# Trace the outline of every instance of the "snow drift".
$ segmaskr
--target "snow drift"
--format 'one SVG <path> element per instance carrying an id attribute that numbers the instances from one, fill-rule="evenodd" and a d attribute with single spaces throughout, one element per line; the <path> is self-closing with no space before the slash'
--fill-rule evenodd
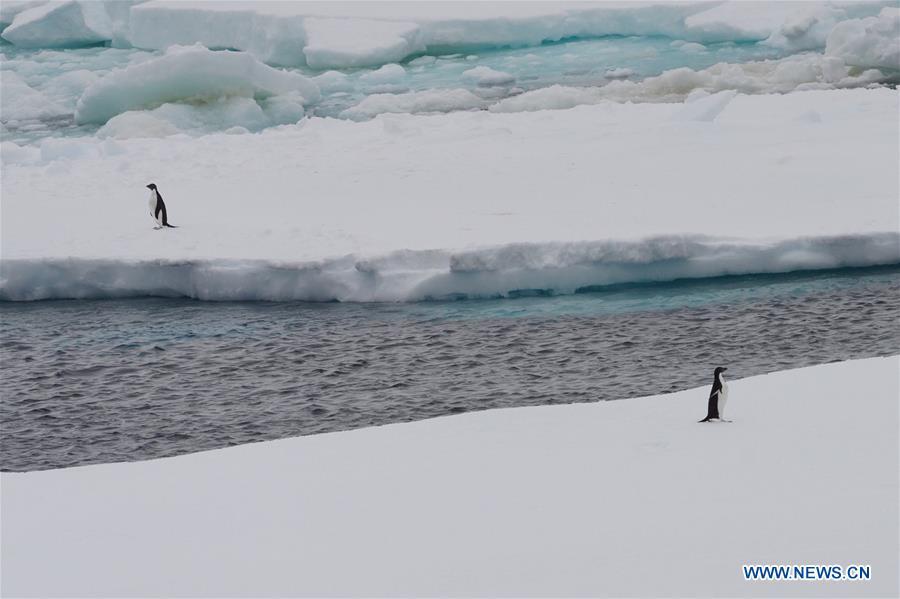
<path id="1" fill-rule="evenodd" d="M 3 512 L 3 596 L 569 596 L 898 596 L 898 360 L 897 356 L 823 365 L 730 381 L 729 424 L 696 424 L 705 412 L 708 381 L 689 391 L 621 401 L 495 410 L 415 422 L 261 443 L 164 459 L 1 475 Z M 798 563 L 871 564 L 871 581 L 744 581 L 741 564 Z"/>
<path id="2" fill-rule="evenodd" d="M 638 241 L 611 241 L 572 243 L 516 244 L 466 252 L 406 250 L 375 258 L 346 257 L 304 264 L 242 260 L 127 261 L 111 259 L 38 259 L 34 260 L 6 259 L 0 262 L 0 299 L 18 301 L 71 298 L 114 298 L 143 296 L 186 297 L 204 300 L 335 301 L 404 301 L 506 297 L 524 294 L 569 294 L 624 283 L 660 282 L 721 276 L 900 264 L 900 232 L 791 240 L 767 244 L 672 236 Z"/>
<path id="3" fill-rule="evenodd" d="M 112 72 L 87 88 L 77 103 L 75 118 L 78 123 L 103 123 L 115 116 L 131 110 L 154 108 L 166 103 L 181 101 L 209 101 L 225 96 L 239 96 L 261 99 L 292 93 L 300 94 L 304 103 L 316 102 L 319 98 L 319 90 L 315 83 L 299 74 L 282 71 L 267 66 L 245 52 L 211 51 L 201 46 L 171 47 L 164 56 Z"/>

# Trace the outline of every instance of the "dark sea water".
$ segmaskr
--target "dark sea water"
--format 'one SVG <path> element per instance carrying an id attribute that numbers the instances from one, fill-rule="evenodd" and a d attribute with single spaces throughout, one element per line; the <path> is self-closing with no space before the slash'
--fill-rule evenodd
<path id="1" fill-rule="evenodd" d="M 725 364 L 734 378 L 827 362 L 900 353 L 900 266 L 810 273 L 720 278 L 702 281 L 615 287 L 589 294 L 563 297 L 401 304 L 220 303 L 165 299 L 58 301 L 0 304 L 0 470 L 22 471 L 161 457 L 251 442 L 419 419 L 490 408 L 620 399 L 707 385 L 714 367 Z"/>

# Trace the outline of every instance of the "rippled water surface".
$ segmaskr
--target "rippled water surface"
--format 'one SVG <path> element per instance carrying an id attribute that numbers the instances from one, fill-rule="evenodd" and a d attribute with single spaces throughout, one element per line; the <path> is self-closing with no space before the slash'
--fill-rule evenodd
<path id="1" fill-rule="evenodd" d="M 619 399 L 706 385 L 714 365 L 727 365 L 735 378 L 824 362 L 900 353 L 900 267 L 811 274 L 723 278 L 703 282 L 619 287 L 580 296 L 408 304 L 219 303 L 158 299 L 111 301 L 62 301 L 0 304 L 2 470 L 29 470 L 166 456 L 243 443 L 418 419 L 489 408 Z M 697 413 L 685 417 L 702 416 L 704 399 L 698 396 Z"/>

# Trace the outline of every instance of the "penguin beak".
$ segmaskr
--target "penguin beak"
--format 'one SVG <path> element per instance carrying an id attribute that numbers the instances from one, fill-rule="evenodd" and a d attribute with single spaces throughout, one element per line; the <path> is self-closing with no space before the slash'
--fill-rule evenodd
<path id="1" fill-rule="evenodd" d="M 144 187 L 152 189 L 150 185 L 147 185 Z"/>

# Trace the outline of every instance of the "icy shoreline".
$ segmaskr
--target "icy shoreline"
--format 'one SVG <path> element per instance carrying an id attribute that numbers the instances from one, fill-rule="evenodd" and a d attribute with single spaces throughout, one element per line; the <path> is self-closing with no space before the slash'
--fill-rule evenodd
<path id="1" fill-rule="evenodd" d="M 898 458 L 898 357 L 830 364 L 731 381 L 728 424 L 697 425 L 705 409 L 707 386 L 671 394 L 618 402 L 500 410 L 236 447 L 167 459 L 0 476 L 4 511 L 2 592 L 11 596 L 231 596 L 318 595 L 517 596 L 734 596 L 892 596 L 897 594 Z M 740 565 L 749 563 L 870 564 L 873 578 L 867 582 L 744 582 Z"/>

